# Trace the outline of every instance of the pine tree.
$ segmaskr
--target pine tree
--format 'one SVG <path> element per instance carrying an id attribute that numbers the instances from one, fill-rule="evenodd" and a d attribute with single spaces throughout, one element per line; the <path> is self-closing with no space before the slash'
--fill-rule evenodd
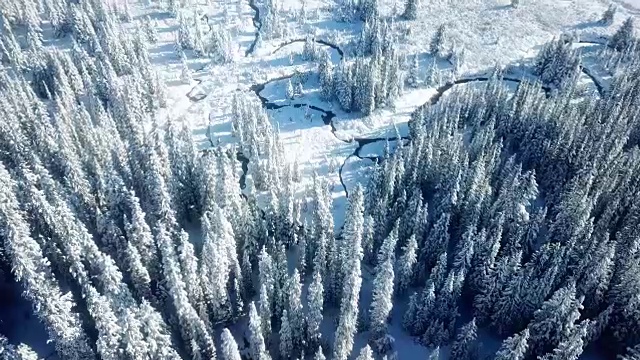
<path id="1" fill-rule="evenodd" d="M 394 275 L 393 264 L 395 261 L 395 257 L 394 253 L 397 240 L 397 224 L 393 231 L 382 244 L 378 257 L 378 264 L 376 268 L 376 274 L 373 283 L 373 298 L 370 311 L 370 326 L 373 336 L 380 337 L 385 333 L 387 325 L 387 320 L 393 306 L 392 298 L 393 294 Z"/>
<path id="2" fill-rule="evenodd" d="M 262 330 L 261 321 L 258 315 L 254 302 L 249 303 L 249 336 L 250 352 L 253 359 L 260 360 L 270 360 L 271 358 L 267 352 L 265 345 L 264 338 L 262 334 Z"/>
<path id="3" fill-rule="evenodd" d="M 241 360 L 240 352 L 238 351 L 238 347 L 234 338 L 230 331 L 226 328 L 224 328 L 221 336 L 222 340 L 221 356 L 222 360 Z"/>
<path id="4" fill-rule="evenodd" d="M 419 64 L 419 59 L 417 54 L 413 55 L 413 59 L 409 69 L 409 74 L 407 80 L 408 84 L 413 87 L 417 87 L 419 83 L 419 70 L 420 72 Z"/>
<path id="5" fill-rule="evenodd" d="M 601 24 L 608 26 L 612 24 L 614 19 L 617 8 L 615 5 L 611 4 L 605 12 L 604 12 L 602 17 L 600 21 Z"/>
<path id="6" fill-rule="evenodd" d="M 416 236 L 414 233 L 409 239 L 406 244 L 402 249 L 402 255 L 399 259 L 397 264 L 398 270 L 398 276 L 399 280 L 397 289 L 398 293 L 404 293 L 411 285 L 414 279 L 414 272 L 417 261 L 417 255 L 418 245 L 416 240 Z"/>
<path id="7" fill-rule="evenodd" d="M 433 60 L 427 70 L 425 77 L 425 83 L 431 86 L 439 86 L 440 82 L 439 71 L 437 63 L 437 58 L 433 56 Z"/>
<path id="8" fill-rule="evenodd" d="M 446 26 L 443 24 L 439 26 L 439 27 L 431 41 L 430 46 L 430 53 L 435 57 L 444 57 L 446 50 Z"/>
<path id="9" fill-rule="evenodd" d="M 261 321 L 262 329 L 262 333 L 265 338 L 269 338 L 271 334 L 272 329 L 271 324 L 272 310 L 272 306 L 273 302 L 268 294 L 267 286 L 263 283 L 260 287 L 259 296 L 258 307 L 258 311 Z"/>
<path id="10" fill-rule="evenodd" d="M 440 360 L 440 347 L 438 346 L 436 346 L 435 349 L 433 349 L 429 355 L 429 360 Z"/>
<path id="11" fill-rule="evenodd" d="M 191 71 L 184 59 L 182 61 L 182 68 L 180 77 L 180 81 L 184 84 L 190 84 L 193 80 Z"/>
<path id="12" fill-rule="evenodd" d="M 544 360 L 577 360 L 583 352 L 585 345 L 585 339 L 587 335 L 590 320 L 587 319 L 582 322 L 573 328 L 571 332 L 567 338 L 560 342 L 557 348 L 553 350 L 553 353 L 544 356 L 539 359 Z"/>
<path id="13" fill-rule="evenodd" d="M 314 356 L 314 360 L 326 360 L 326 357 L 325 357 L 321 346 L 319 346 L 317 351 L 316 352 Z"/>
<path id="14" fill-rule="evenodd" d="M 17 188 L 15 183 L 5 168 L 3 163 L 0 163 L 0 237 L 3 241 L 4 254 L 11 264 L 16 279 L 22 283 L 25 289 L 24 295 L 34 306 L 36 314 L 46 327 L 59 355 L 69 359 L 94 359 L 95 355 L 89 346 L 88 339 L 82 328 L 79 314 L 75 313 L 72 309 L 76 307 L 70 293 L 63 294 L 58 283 L 53 274 L 49 262 L 43 255 L 41 245 L 31 237 L 29 229 L 18 206 L 18 201 L 12 192 Z M 78 262 L 73 267 L 77 272 L 85 273 Z"/>
<path id="15" fill-rule="evenodd" d="M 633 44 L 634 34 L 634 21 L 632 17 L 629 17 L 611 38 L 608 44 L 612 48 L 618 51 L 623 51 L 628 48 Z"/>
<path id="16" fill-rule="evenodd" d="M 528 328 L 530 333 L 529 344 L 531 353 L 540 355 L 550 351 L 558 345 L 561 341 L 572 333 L 574 326 L 574 322 L 579 318 L 582 307 L 582 299 L 576 299 L 575 283 L 571 283 L 555 292 L 552 297 L 543 304 L 541 308 L 534 313 L 534 317 Z"/>
<path id="17" fill-rule="evenodd" d="M 474 317 L 472 321 L 464 325 L 460 330 L 455 342 L 451 345 L 450 356 L 451 360 L 472 360 L 477 358 L 477 328 Z"/>
<path id="18" fill-rule="evenodd" d="M 495 360 L 524 360 L 527 354 L 529 334 L 529 329 L 526 329 L 521 332 L 514 335 L 504 340 L 500 348 L 495 356 Z"/>
<path id="19" fill-rule="evenodd" d="M 320 327 L 323 317 L 323 304 L 324 292 L 321 275 L 320 275 L 319 271 L 314 271 L 312 283 L 309 286 L 307 297 L 308 308 L 307 323 L 307 343 L 311 349 L 313 348 L 319 343 L 321 334 L 320 333 Z"/>
<path id="20" fill-rule="evenodd" d="M 231 262 L 228 256 L 229 245 L 233 245 L 235 251 L 235 243 L 230 224 L 225 220 L 221 209 L 216 207 L 212 212 L 208 212 L 203 215 L 202 222 L 203 243 L 201 264 L 200 269 L 203 288 L 206 297 L 211 307 L 211 314 L 214 319 L 221 320 L 229 317 L 230 305 L 230 301 L 227 286 L 230 276 Z"/>
<path id="21" fill-rule="evenodd" d="M 289 100 L 294 100 L 295 98 L 295 93 L 293 85 L 291 79 L 288 79 L 286 91 L 286 95 Z"/>
<path id="22" fill-rule="evenodd" d="M 300 281 L 299 271 L 295 270 L 289 279 L 287 288 L 288 292 L 288 306 L 289 310 L 288 315 L 289 321 L 289 325 L 291 329 L 292 357 L 296 357 L 293 355 L 302 354 L 305 336 L 305 327 L 302 300 L 301 298 L 302 294 L 302 285 Z"/>
<path id="23" fill-rule="evenodd" d="M 361 236 L 353 236 L 353 242 L 346 242 L 348 249 L 345 249 L 348 255 L 345 259 L 345 266 L 349 271 L 344 280 L 343 293 L 340 308 L 340 314 L 338 327 L 335 336 L 333 358 L 337 360 L 346 360 L 352 351 L 357 324 L 360 288 L 362 282 L 360 265 L 363 257 L 361 242 Z M 355 204 L 361 204 L 362 200 L 354 201 L 353 209 L 360 208 L 361 205 L 356 206 Z M 353 214 L 360 218 L 359 211 L 354 210 Z M 362 195 L 362 190 L 355 189 L 354 194 L 359 193 Z"/>
<path id="24" fill-rule="evenodd" d="M 331 100 L 333 96 L 334 92 L 333 69 L 330 58 L 329 54 L 323 50 L 319 64 L 319 78 L 322 98 L 327 101 Z"/>
<path id="25" fill-rule="evenodd" d="M 373 352 L 370 346 L 368 345 L 367 345 L 363 348 L 362 348 L 356 360 L 372 360 L 374 359 L 373 354 Z"/>
<path id="26" fill-rule="evenodd" d="M 284 310 L 282 316 L 282 320 L 280 329 L 279 333 L 280 343 L 279 342 L 280 357 L 284 359 L 288 359 L 293 357 L 294 346 L 293 345 L 293 336 L 292 329 L 290 325 L 289 318 L 287 310 Z"/>
<path id="27" fill-rule="evenodd" d="M 194 49 L 194 40 L 190 30 L 187 24 L 187 20 L 185 16 L 181 13 L 178 17 L 179 25 L 177 33 L 177 42 L 180 46 L 180 48 L 186 50 L 190 50 Z"/>
<path id="28" fill-rule="evenodd" d="M 417 16 L 418 6 L 418 0 L 406 0 L 405 7 L 404 11 L 402 16 L 407 20 L 415 20 Z"/>

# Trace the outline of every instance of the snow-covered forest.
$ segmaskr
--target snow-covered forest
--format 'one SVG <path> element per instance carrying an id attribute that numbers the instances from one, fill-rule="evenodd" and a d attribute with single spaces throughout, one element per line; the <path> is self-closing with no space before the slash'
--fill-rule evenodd
<path id="1" fill-rule="evenodd" d="M 634 22 L 640 11 L 633 1 L 477 0 L 298 0 L 0 0 L 0 359 L 5 360 L 190 360 L 349 359 L 553 360 L 608 359 L 640 360 L 640 44 Z"/>

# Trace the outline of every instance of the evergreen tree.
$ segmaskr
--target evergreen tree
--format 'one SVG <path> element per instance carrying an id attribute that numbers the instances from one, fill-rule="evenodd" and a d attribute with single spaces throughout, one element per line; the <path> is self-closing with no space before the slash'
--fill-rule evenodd
<path id="1" fill-rule="evenodd" d="M 374 359 L 372 350 L 370 346 L 368 345 L 367 345 L 363 348 L 362 348 L 356 360 L 372 360 Z"/>
<path id="2" fill-rule="evenodd" d="M 440 358 L 440 349 L 439 347 L 435 347 L 431 352 L 428 359 L 431 360 L 439 360 Z"/>
<path id="3" fill-rule="evenodd" d="M 629 17 L 611 38 L 608 44 L 612 48 L 618 51 L 623 51 L 630 47 L 634 41 L 634 21 L 632 17 Z"/>
<path id="4" fill-rule="evenodd" d="M 590 320 L 587 319 L 582 322 L 573 328 L 571 332 L 567 338 L 560 342 L 557 348 L 553 350 L 553 353 L 541 357 L 542 360 L 577 360 L 583 352 L 585 345 L 585 339 L 587 335 Z"/>
<path id="5" fill-rule="evenodd" d="M 381 247 L 378 257 L 378 264 L 376 268 L 376 274 L 373 283 L 373 298 L 370 311 L 370 327 L 373 334 L 377 337 L 383 335 L 386 330 L 387 324 L 387 320 L 393 306 L 392 299 L 393 293 L 394 275 L 393 264 L 395 261 L 395 257 L 394 253 L 397 240 L 397 225 L 390 235 L 385 240 Z"/>
<path id="6" fill-rule="evenodd" d="M 295 269 L 288 281 L 287 292 L 288 290 L 288 309 L 289 307 L 288 315 L 289 325 L 291 329 L 292 357 L 294 357 L 301 353 L 302 354 L 305 336 L 305 326 L 303 308 L 301 296 L 302 296 L 302 285 L 300 281 L 300 277 L 298 271 Z"/>
<path id="7" fill-rule="evenodd" d="M 405 7 L 404 11 L 402 16 L 406 19 L 409 20 L 415 20 L 417 16 L 418 6 L 418 0 L 406 0 Z"/>
<path id="8" fill-rule="evenodd" d="M 320 338 L 320 327 L 323 317 L 323 304 L 324 292 L 321 275 L 320 275 L 319 271 L 314 271 L 313 275 L 313 279 L 309 287 L 307 297 L 308 308 L 307 323 L 307 343 L 310 348 L 314 348 L 319 342 Z"/>
<path id="9" fill-rule="evenodd" d="M 504 340 L 500 348 L 496 354 L 495 357 L 496 360 L 524 360 L 526 356 L 528 347 L 529 331 L 530 330 L 526 329 L 521 332 L 514 335 Z"/>
<path id="10" fill-rule="evenodd" d="M 293 331 L 290 325 L 289 318 L 287 310 L 284 310 L 282 316 L 282 320 L 280 329 L 279 333 L 280 343 L 279 342 L 280 357 L 285 359 L 292 358 L 294 349 L 293 344 Z"/>
<path id="11" fill-rule="evenodd" d="M 234 338 L 230 331 L 226 328 L 224 328 L 221 336 L 222 338 L 222 346 L 221 353 L 222 360 L 241 360 L 240 354 L 238 350 L 238 347 Z"/>
<path id="12" fill-rule="evenodd" d="M 614 19 L 617 8 L 616 6 L 612 4 L 608 8 L 603 14 L 603 15 L 600 21 L 601 24 L 608 26 L 612 24 Z"/>
<path id="13" fill-rule="evenodd" d="M 560 342 L 571 334 L 575 326 L 574 322 L 579 318 L 582 307 L 582 299 L 576 299 L 575 282 L 556 291 L 551 298 L 544 303 L 541 308 L 534 313 L 534 317 L 528 328 L 530 333 L 529 344 L 531 353 L 540 355 L 550 351 L 560 344 Z"/>
<path id="14" fill-rule="evenodd" d="M 317 351 L 316 352 L 314 356 L 314 360 L 326 360 L 326 357 L 325 357 L 321 346 L 319 346 Z"/>
<path id="15" fill-rule="evenodd" d="M 18 206 L 18 201 L 12 192 L 17 188 L 15 183 L 2 163 L 0 165 L 0 237 L 3 241 L 4 254 L 9 261 L 16 279 L 22 283 L 25 289 L 24 296 L 33 304 L 37 316 L 46 326 L 50 337 L 55 343 L 56 350 L 59 355 L 69 359 L 94 359 L 95 355 L 90 348 L 87 335 L 84 333 L 79 314 L 75 313 L 72 309 L 76 307 L 70 293 L 63 294 L 57 281 L 54 276 L 49 262 L 43 255 L 41 245 L 31 237 L 29 229 Z M 78 262 L 72 267 L 82 275 L 87 276 L 85 271 Z"/>
<path id="16" fill-rule="evenodd" d="M 446 44 L 447 40 L 446 35 L 446 26 L 443 24 L 439 26 L 439 27 L 431 41 L 430 46 L 430 53 L 435 57 L 444 57 L 446 54 Z"/>
<path id="17" fill-rule="evenodd" d="M 271 358 L 267 352 L 265 345 L 264 338 L 262 334 L 262 330 L 261 321 L 258 315 L 254 302 L 249 303 L 249 336 L 250 352 L 253 359 L 262 360 L 270 360 Z"/>
<path id="18" fill-rule="evenodd" d="M 340 308 L 340 314 L 338 327 L 335 336 L 333 358 L 339 360 L 346 360 L 351 352 L 353 347 L 354 337 L 357 326 L 360 287 L 362 282 L 360 265 L 363 257 L 361 241 L 361 236 L 353 236 L 353 242 L 346 242 L 348 249 L 345 249 L 348 255 L 345 259 L 345 268 L 350 270 L 345 277 L 343 287 L 343 291 Z M 362 200 L 352 200 L 354 210 L 353 214 L 360 218 L 359 211 L 354 211 L 362 206 L 357 204 L 361 204 Z M 352 196 L 361 197 L 362 193 L 361 189 L 357 188 Z M 355 194 L 360 192 L 360 196 Z"/>
<path id="19" fill-rule="evenodd" d="M 477 358 L 477 328 L 474 317 L 472 321 L 462 326 L 459 333 L 456 338 L 456 341 L 451 345 L 450 356 L 451 360 L 471 360 Z"/>
<path id="20" fill-rule="evenodd" d="M 408 84 L 413 87 L 417 87 L 419 82 L 419 70 L 420 72 L 418 55 L 416 53 L 413 57 L 413 59 L 409 69 L 409 72 L 407 80 Z"/>
<path id="21" fill-rule="evenodd" d="M 397 289 L 399 294 L 405 292 L 411 285 L 414 279 L 414 272 L 417 259 L 417 254 L 418 246 L 415 234 L 411 236 L 402 250 L 402 255 L 399 259 L 397 264 L 398 270 L 398 276 L 399 280 Z"/>

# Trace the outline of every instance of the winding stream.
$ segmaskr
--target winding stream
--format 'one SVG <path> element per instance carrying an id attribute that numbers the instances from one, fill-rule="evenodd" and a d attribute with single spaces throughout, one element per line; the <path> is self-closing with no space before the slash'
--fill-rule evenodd
<path id="1" fill-rule="evenodd" d="M 340 141 L 346 143 L 356 142 L 357 146 L 352 154 L 346 157 L 339 169 L 339 178 L 347 198 L 348 191 L 343 179 L 343 169 L 348 159 L 354 156 L 361 159 L 380 160 L 380 158 L 368 157 L 362 157 L 360 153 L 365 145 L 379 141 L 403 141 L 409 137 L 393 138 L 360 138 L 356 137 L 349 140 L 342 139 L 336 135 L 337 130 L 334 123 L 335 113 L 317 106 L 305 103 L 287 104 L 276 104 L 260 94 L 269 83 L 280 81 L 293 77 L 295 73 L 274 78 L 262 83 L 252 85 L 250 88 L 260 100 L 263 107 L 267 110 L 275 110 L 290 106 L 297 108 L 306 107 L 322 113 L 323 124 L 329 126 L 334 137 Z M 435 94 L 426 101 L 425 105 L 434 105 L 438 103 L 445 93 L 457 85 L 475 82 L 486 82 L 492 79 L 485 75 L 465 78 L 448 82 L 438 87 Z M 255 28 L 255 38 L 245 53 L 245 57 L 251 55 L 255 50 L 261 29 L 260 12 L 255 0 L 249 0 L 249 5 L 255 12 L 252 21 Z M 241 189 L 245 186 L 249 160 L 243 153 L 237 152 L 237 158 L 242 164 L 242 174 L 240 180 Z M 580 70 L 587 75 L 594 83 L 600 95 L 603 96 L 604 92 L 603 86 L 598 81 L 596 77 L 583 65 Z M 344 57 L 344 51 L 337 45 L 322 39 L 313 39 L 316 43 L 329 47 L 337 51 L 341 59 Z M 279 46 L 271 53 L 274 54 L 283 48 L 294 43 L 307 41 L 305 38 L 288 40 Z M 547 97 L 551 96 L 552 88 L 541 84 L 541 88 L 545 93 Z M 502 81 L 521 83 L 523 79 L 503 77 Z M 187 95 L 191 101 L 201 101 L 206 95 L 199 97 L 190 96 L 193 89 Z M 592 43 L 602 45 L 598 42 L 580 41 L 584 43 Z"/>
<path id="2" fill-rule="evenodd" d="M 252 23 L 256 30 L 255 33 L 255 38 L 249 47 L 245 52 L 245 57 L 247 57 L 253 53 L 258 40 L 262 24 L 260 20 L 260 13 L 258 8 L 255 2 L 257 0 L 249 0 L 249 5 L 253 10 L 255 14 L 252 19 Z"/>

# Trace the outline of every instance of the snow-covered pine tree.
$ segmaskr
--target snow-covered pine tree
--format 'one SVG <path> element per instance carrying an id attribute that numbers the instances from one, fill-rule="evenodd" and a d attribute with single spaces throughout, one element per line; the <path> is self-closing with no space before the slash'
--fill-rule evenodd
<path id="1" fill-rule="evenodd" d="M 181 12 L 178 17 L 179 24 L 177 32 L 177 42 L 183 50 L 190 50 L 194 49 L 194 40 L 187 21 L 187 17 Z"/>
<path id="2" fill-rule="evenodd" d="M 261 360 L 270 360 L 271 358 L 266 349 L 265 344 L 264 338 L 262 334 L 262 327 L 260 318 L 258 315 L 254 302 L 249 303 L 249 337 L 250 351 L 252 359 Z"/>
<path id="3" fill-rule="evenodd" d="M 356 358 L 356 360 L 374 360 L 373 353 L 373 352 L 370 346 L 368 345 L 367 345 L 361 349 L 359 354 Z"/>
<path id="4" fill-rule="evenodd" d="M 320 273 L 316 270 L 313 274 L 313 279 L 309 287 L 307 297 L 308 310 L 307 319 L 307 346 L 312 349 L 319 344 L 321 334 L 320 333 L 320 327 L 323 317 L 323 310 L 324 290 Z"/>
<path id="5" fill-rule="evenodd" d="M 341 301 L 339 322 L 335 336 L 333 358 L 337 360 L 346 360 L 353 349 L 354 337 L 357 327 L 357 323 L 360 289 L 362 281 L 361 274 L 361 263 L 363 255 L 360 236 L 353 236 L 353 242 L 346 243 L 348 248 L 343 250 L 349 255 L 345 259 L 345 266 L 349 271 L 344 278 L 343 287 L 343 293 Z M 362 190 L 354 190 L 361 193 Z"/>
<path id="6" fill-rule="evenodd" d="M 447 49 L 446 25 L 442 23 L 438 28 L 431 41 L 430 46 L 430 53 L 435 57 L 445 57 Z"/>
<path id="7" fill-rule="evenodd" d="M 342 239 L 340 243 L 341 250 L 335 253 L 335 258 L 331 261 L 335 266 L 335 272 L 329 285 L 325 290 L 331 292 L 330 298 L 335 300 L 339 303 L 343 294 L 342 287 L 344 280 L 348 273 L 352 271 L 353 262 L 349 259 L 353 256 L 350 244 L 361 244 L 362 240 L 364 221 L 364 190 L 359 183 L 349 196 L 347 208 L 345 216 L 345 221 L 342 232 Z"/>
<path id="8" fill-rule="evenodd" d="M 608 26 L 612 24 L 614 19 L 617 8 L 614 4 L 611 4 L 603 14 L 603 15 L 600 21 L 601 24 Z"/>
<path id="9" fill-rule="evenodd" d="M 408 76 L 407 79 L 408 84 L 412 87 L 417 87 L 419 83 L 419 76 L 420 78 L 419 70 L 420 72 L 419 63 L 419 59 L 417 54 L 414 54 L 409 70 Z"/>
<path id="10" fill-rule="evenodd" d="M 222 340 L 221 356 L 222 360 L 241 360 L 241 358 L 236 341 L 228 328 L 224 328 L 221 336 Z"/>
<path id="11" fill-rule="evenodd" d="M 288 310 L 289 325 L 291 329 L 291 338 L 292 348 L 291 357 L 295 358 L 297 356 L 303 353 L 304 349 L 305 331 L 306 327 L 301 296 L 302 296 L 302 285 L 298 271 L 295 269 L 288 281 L 287 291 L 288 291 Z"/>
<path id="12" fill-rule="evenodd" d="M 326 360 L 326 358 L 324 355 L 323 350 L 321 346 L 319 346 L 314 356 L 314 360 Z"/>
<path id="13" fill-rule="evenodd" d="M 633 17 L 629 17 L 616 32 L 611 38 L 608 43 L 610 47 L 618 51 L 624 51 L 632 45 L 634 41 L 634 21 Z"/>
<path id="14" fill-rule="evenodd" d="M 530 335 L 529 342 L 530 353 L 540 355 L 550 352 L 572 333 L 575 326 L 574 322 L 580 317 L 580 311 L 582 308 L 582 299 L 576 299 L 576 294 L 575 283 L 571 283 L 555 292 L 552 297 L 543 304 L 541 308 L 534 313 L 534 317 L 528 327 Z"/>
<path id="15" fill-rule="evenodd" d="M 286 95 L 289 100 L 294 100 L 295 96 L 295 91 L 290 77 L 287 82 Z"/>
<path id="16" fill-rule="evenodd" d="M 266 284 L 261 284 L 259 294 L 258 306 L 258 310 L 259 316 L 261 320 L 262 330 L 263 337 L 268 338 L 271 334 L 272 329 L 271 325 L 272 309 L 272 299 L 269 295 Z"/>
<path id="17" fill-rule="evenodd" d="M 398 229 L 396 224 L 393 230 L 385 240 L 380 249 L 378 256 L 378 263 L 376 267 L 376 274 L 373 283 L 373 299 L 371 305 L 369 316 L 370 320 L 370 327 L 373 337 L 377 339 L 385 335 L 387 324 L 387 320 L 393 306 L 392 298 L 393 294 L 394 274 L 393 265 L 395 261 L 395 249 L 398 237 Z"/>
<path id="18" fill-rule="evenodd" d="M 289 318 L 287 310 L 284 310 L 282 314 L 280 327 L 279 334 L 279 344 L 280 358 L 285 359 L 295 358 L 293 351 L 294 350 L 293 343 L 293 332 L 291 327 Z"/>
<path id="19" fill-rule="evenodd" d="M 455 342 L 451 345 L 450 356 L 450 360 L 472 360 L 478 358 L 477 339 L 477 328 L 474 317 L 472 321 L 462 326 L 459 333 L 456 338 Z"/>
<path id="20" fill-rule="evenodd" d="M 439 360 L 440 358 L 440 347 L 438 346 L 434 348 L 429 355 L 428 360 Z"/>
<path id="21" fill-rule="evenodd" d="M 405 8 L 403 13 L 402 16 L 407 20 L 415 20 L 417 17 L 418 8 L 419 4 L 419 0 L 406 0 L 405 4 Z"/>
<path id="22" fill-rule="evenodd" d="M 587 336 L 590 320 L 586 319 L 575 326 L 571 331 L 568 337 L 561 341 L 557 348 L 553 350 L 553 352 L 539 358 L 542 360 L 577 360 L 583 352 L 585 345 L 586 347 L 585 339 Z"/>
<path id="23" fill-rule="evenodd" d="M 191 83 L 193 79 L 192 77 L 192 73 L 187 63 L 183 60 L 181 63 L 182 68 L 180 78 L 180 80 L 182 83 L 187 85 Z"/>
<path id="24" fill-rule="evenodd" d="M 433 59 L 431 63 L 427 68 L 427 70 L 425 76 L 425 83 L 430 86 L 438 86 L 440 85 L 439 76 L 439 71 L 436 57 L 433 57 Z"/>
<path id="25" fill-rule="evenodd" d="M 327 101 L 331 100 L 334 94 L 333 73 L 334 73 L 329 54 L 325 51 L 321 51 L 320 54 L 319 71 L 319 78 L 322 98 Z"/>
<path id="26" fill-rule="evenodd" d="M 513 335 L 503 341 L 501 346 L 495 356 L 495 360 L 524 360 L 527 354 L 529 334 L 529 330 L 527 328 L 521 332 Z"/>
<path id="27" fill-rule="evenodd" d="M 417 255 L 418 245 L 415 234 L 410 237 L 405 245 L 402 249 L 402 254 L 397 263 L 398 274 L 399 282 L 398 280 L 397 292 L 401 294 L 405 292 L 412 284 L 415 278 L 415 271 L 417 260 Z"/>
<path id="28" fill-rule="evenodd" d="M 201 57 L 205 55 L 205 46 L 203 30 L 202 30 L 200 17 L 197 11 L 194 11 L 193 16 L 194 27 L 193 28 L 193 48 L 195 56 Z"/>

